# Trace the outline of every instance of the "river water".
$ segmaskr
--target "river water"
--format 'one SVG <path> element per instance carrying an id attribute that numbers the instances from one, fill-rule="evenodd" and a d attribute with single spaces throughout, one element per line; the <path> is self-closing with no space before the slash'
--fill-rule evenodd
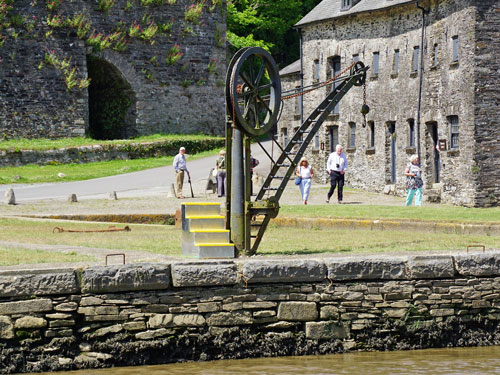
<path id="1" fill-rule="evenodd" d="M 500 347 L 479 347 L 471 348 L 436 349 L 408 351 L 386 352 L 370 352 L 315 356 L 271 358 L 267 358 L 205 362 L 198 362 L 152 366 L 113 368 L 101 370 L 87 370 L 56 373 L 60 375 L 64 374 L 79 375 L 220 375 L 348 375 L 476 375 L 500 375 Z"/>

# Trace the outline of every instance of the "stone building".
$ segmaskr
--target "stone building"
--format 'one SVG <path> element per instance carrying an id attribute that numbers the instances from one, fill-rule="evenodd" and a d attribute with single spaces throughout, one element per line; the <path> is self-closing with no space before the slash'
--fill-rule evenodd
<path id="1" fill-rule="evenodd" d="M 366 100 L 371 109 L 365 123 L 360 111 L 363 100 L 363 87 L 355 87 L 348 93 L 322 126 L 307 155 L 317 171 L 324 171 L 328 155 L 338 142 L 343 145 L 350 164 L 346 181 L 351 187 L 404 194 L 405 177 L 403 172 L 412 154 L 419 153 L 424 174 L 425 194 L 428 198 L 465 206 L 491 206 L 500 204 L 500 132 L 498 108 L 500 93 L 497 73 L 500 68 L 499 48 L 500 6 L 499 0 L 438 0 L 414 1 L 392 0 L 324 0 L 297 24 L 302 36 L 302 63 L 296 62 L 280 72 L 285 87 L 305 86 L 324 81 L 341 71 L 357 60 L 369 65 L 366 87 Z M 301 113 L 300 102 L 294 103 L 285 104 L 282 120 L 278 125 L 282 143 L 300 125 Z M 325 86 L 303 97 L 304 119 L 317 106 L 331 87 Z M 327 174 L 317 172 L 317 181 L 327 182 Z"/>
<path id="2" fill-rule="evenodd" d="M 226 67 L 225 46 L 225 0 L 196 1 L 192 0 L 102 0 L 90 2 L 79 0 L 30 1 L 26 0 L 12 2 L 0 1 L 0 138 L 25 137 L 65 137 L 89 135 L 98 138 L 124 138 L 155 133 L 190 133 L 223 134 L 225 121 L 224 76 Z"/>

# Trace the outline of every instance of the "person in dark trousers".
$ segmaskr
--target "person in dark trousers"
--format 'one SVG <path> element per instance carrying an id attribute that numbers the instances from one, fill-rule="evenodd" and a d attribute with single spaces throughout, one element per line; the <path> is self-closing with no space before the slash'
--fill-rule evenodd
<path id="1" fill-rule="evenodd" d="M 184 172 L 189 173 L 187 168 L 185 156 L 185 148 L 181 147 L 178 154 L 174 157 L 173 166 L 175 170 L 176 175 L 177 193 L 177 198 L 183 199 L 184 197 L 182 194 L 183 185 L 184 181 Z"/>
<path id="2" fill-rule="evenodd" d="M 220 149 L 219 156 L 216 161 L 217 181 L 217 183 L 218 197 L 222 197 L 225 196 L 226 192 L 226 178 L 225 155 L 225 151 Z"/>
<path id="3" fill-rule="evenodd" d="M 331 186 L 327 196 L 326 203 L 330 203 L 330 199 L 334 192 L 337 185 L 338 185 L 338 191 L 337 189 L 338 199 L 338 203 L 341 204 L 343 203 L 343 189 L 345 176 L 345 172 L 348 166 L 348 162 L 346 156 L 342 151 L 342 145 L 336 145 L 336 151 L 331 153 L 327 161 L 327 171 L 330 176 L 330 180 Z"/>

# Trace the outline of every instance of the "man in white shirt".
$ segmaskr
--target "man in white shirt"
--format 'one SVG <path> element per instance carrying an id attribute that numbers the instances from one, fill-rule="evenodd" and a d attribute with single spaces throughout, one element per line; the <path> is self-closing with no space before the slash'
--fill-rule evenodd
<path id="1" fill-rule="evenodd" d="M 348 164 L 346 156 L 342 151 L 342 145 L 336 145 L 336 151 L 331 153 L 327 161 L 327 171 L 330 176 L 330 180 L 331 186 L 329 191 L 327 197 L 326 203 L 329 203 L 330 199 L 334 192 L 338 183 L 338 203 L 342 205 L 343 197 L 343 191 L 345 172 L 347 170 Z"/>
<path id="2" fill-rule="evenodd" d="M 181 147 L 178 154 L 174 157 L 173 166 L 176 173 L 177 193 L 177 198 L 183 199 L 182 191 L 184 179 L 184 172 L 188 173 L 185 157 L 185 148 Z"/>

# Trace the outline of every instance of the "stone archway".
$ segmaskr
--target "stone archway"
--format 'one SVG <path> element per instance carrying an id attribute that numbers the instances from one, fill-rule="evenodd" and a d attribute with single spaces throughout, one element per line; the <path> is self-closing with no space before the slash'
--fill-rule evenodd
<path id="1" fill-rule="evenodd" d="M 87 55 L 87 67 L 88 75 L 91 80 L 88 90 L 89 96 L 89 135 L 95 139 L 124 139 L 133 137 L 137 135 L 137 131 L 135 126 L 136 120 L 136 96 L 130 85 L 117 68 L 106 60 L 92 55 Z"/>

